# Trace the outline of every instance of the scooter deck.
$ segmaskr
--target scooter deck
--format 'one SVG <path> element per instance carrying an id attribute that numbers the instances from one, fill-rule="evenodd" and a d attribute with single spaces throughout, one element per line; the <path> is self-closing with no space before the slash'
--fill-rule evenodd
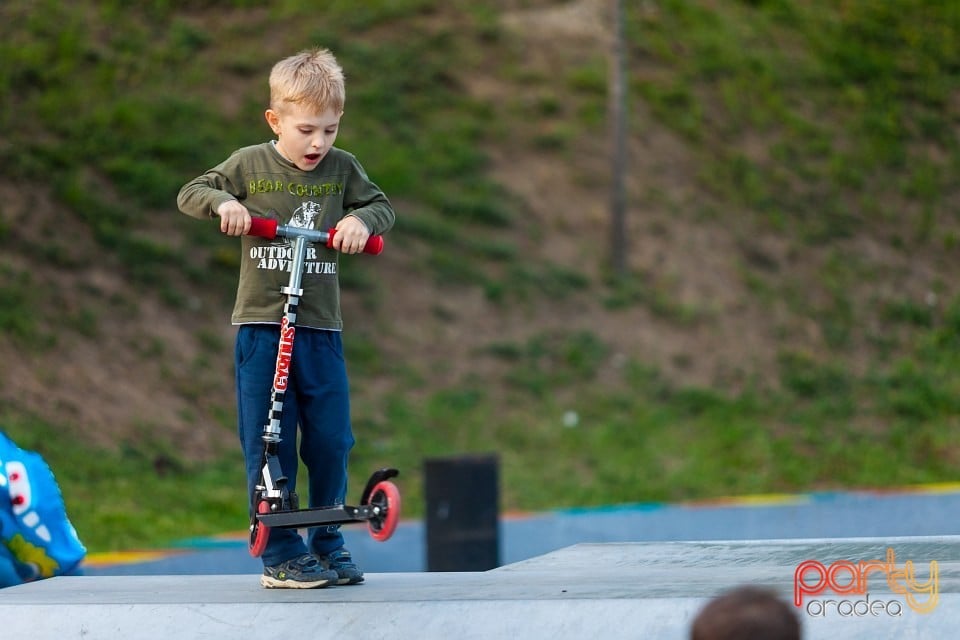
<path id="1" fill-rule="evenodd" d="M 343 524 L 371 520 L 375 514 L 373 505 L 365 505 L 359 507 L 344 505 L 338 506 L 283 511 L 261 514 L 255 516 L 262 524 L 272 528 L 306 528 L 315 526 L 335 524 Z"/>
<path id="2" fill-rule="evenodd" d="M 259 514 L 256 515 L 257 521 L 270 528 L 307 528 L 315 526 L 338 524 L 346 524 L 371 520 L 382 515 L 381 507 L 368 503 L 374 490 L 379 483 L 397 476 L 400 472 L 394 468 L 381 468 L 371 475 L 362 493 L 361 506 L 337 505 L 304 509 L 291 509 Z"/>

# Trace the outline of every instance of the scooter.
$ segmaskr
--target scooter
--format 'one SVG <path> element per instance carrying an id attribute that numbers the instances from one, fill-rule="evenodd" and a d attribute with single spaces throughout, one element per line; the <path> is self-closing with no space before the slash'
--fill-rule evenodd
<path id="1" fill-rule="evenodd" d="M 359 506 L 337 505 L 316 508 L 300 509 L 297 494 L 288 488 L 288 479 L 282 472 L 278 455 L 280 443 L 280 427 L 288 376 L 295 338 L 297 309 L 302 293 L 302 271 L 309 243 L 319 243 L 331 248 L 336 229 L 324 231 L 279 224 L 276 220 L 254 217 L 248 234 L 268 239 L 286 238 L 292 241 L 292 255 L 289 283 L 281 291 L 287 296 L 281 324 L 276 366 L 267 422 L 264 426 L 262 437 L 264 444 L 259 482 L 253 491 L 249 543 L 249 553 L 258 558 L 265 550 L 271 528 L 301 528 L 366 522 L 371 536 L 378 541 L 388 540 L 396 529 L 399 520 L 401 504 L 399 488 L 390 480 L 398 475 L 398 470 L 391 468 L 378 469 L 370 477 L 361 495 Z M 363 253 L 377 255 L 383 251 L 383 237 L 374 235 L 368 241 Z"/>

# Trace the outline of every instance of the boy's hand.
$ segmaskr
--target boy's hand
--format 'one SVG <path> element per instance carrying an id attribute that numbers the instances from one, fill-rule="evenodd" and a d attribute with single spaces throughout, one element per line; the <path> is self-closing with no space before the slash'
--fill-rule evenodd
<path id="1" fill-rule="evenodd" d="M 251 217 L 246 207 L 236 200 L 228 200 L 217 207 L 216 213 L 220 218 L 220 229 L 224 234 L 232 236 L 239 236 L 244 235 L 249 231 L 251 224 Z"/>
<path id="2" fill-rule="evenodd" d="M 332 240 L 331 245 L 333 249 L 348 254 L 354 254 L 362 252 L 366 244 L 370 237 L 370 231 L 360 219 L 354 216 L 347 216 L 340 220 L 336 226 L 336 232 Z"/>

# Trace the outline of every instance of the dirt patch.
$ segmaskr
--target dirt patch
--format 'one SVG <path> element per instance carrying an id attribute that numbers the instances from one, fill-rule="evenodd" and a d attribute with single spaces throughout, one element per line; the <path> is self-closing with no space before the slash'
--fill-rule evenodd
<path id="1" fill-rule="evenodd" d="M 12 277 L 7 286 L 23 295 L 21 312 L 30 316 L 30 328 L 0 341 L 0 362 L 4 362 L 0 396 L 6 406 L 57 424 L 74 424 L 91 442 L 108 447 L 122 444 L 121 438 L 140 439 L 175 440 L 192 456 L 203 457 L 220 448 L 223 424 L 211 429 L 211 408 L 222 407 L 234 387 L 225 349 L 213 349 L 214 343 L 229 344 L 230 325 L 175 311 L 158 300 L 155 291 L 137 291 L 108 251 L 97 244 L 87 227 L 70 216 L 57 216 L 58 207 L 44 196 L 2 182 L 0 196 L 3 200 L 2 219 L 11 251 L 3 253 L 0 265 Z M 43 255 L 18 253 L 28 247 L 39 247 Z M 198 297 L 193 305 L 204 305 Z"/>

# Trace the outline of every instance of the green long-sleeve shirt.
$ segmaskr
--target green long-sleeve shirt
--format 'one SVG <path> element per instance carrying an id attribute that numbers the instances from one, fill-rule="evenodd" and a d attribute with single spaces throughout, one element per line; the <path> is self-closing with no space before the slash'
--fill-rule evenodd
<path id="1" fill-rule="evenodd" d="M 238 149 L 225 161 L 183 186 L 176 201 L 180 210 L 190 216 L 202 219 L 216 218 L 215 209 L 230 198 L 240 201 L 253 215 L 275 219 L 281 223 L 324 230 L 334 227 L 345 215 L 352 215 L 364 222 L 372 234 L 382 234 L 392 227 L 396 215 L 384 193 L 368 178 L 363 168 L 352 154 L 333 147 L 313 171 L 303 171 L 282 156 L 271 142 Z M 286 297 L 280 290 L 288 283 L 292 249 L 290 241 L 279 238 L 273 241 L 243 235 L 240 275 L 232 320 L 234 324 L 280 322 Z M 311 245 L 303 269 L 302 290 L 296 322 L 300 326 L 336 330 L 342 329 L 338 272 L 340 254 L 323 246 Z"/>

